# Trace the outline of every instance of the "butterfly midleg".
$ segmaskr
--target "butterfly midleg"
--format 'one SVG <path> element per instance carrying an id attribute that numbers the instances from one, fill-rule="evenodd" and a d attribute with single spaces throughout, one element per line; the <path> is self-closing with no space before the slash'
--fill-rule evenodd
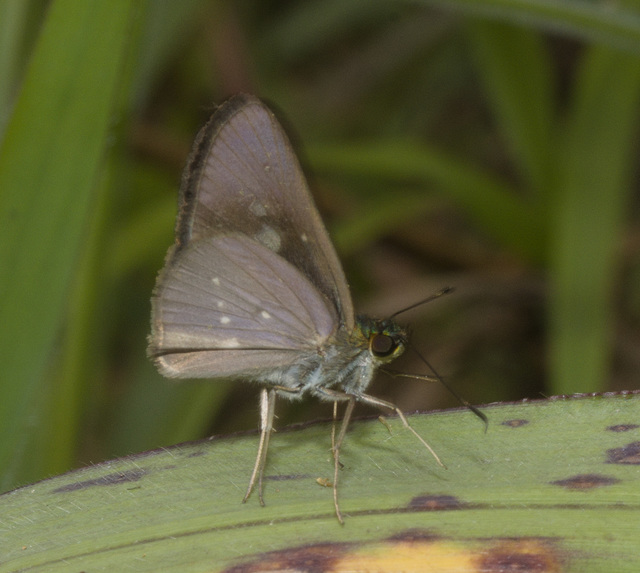
<path id="1" fill-rule="evenodd" d="M 339 507 L 338 494 L 338 484 L 339 470 L 341 465 L 339 457 L 341 445 L 344 439 L 357 398 L 355 396 L 331 389 L 322 388 L 317 391 L 323 395 L 330 398 L 334 401 L 334 416 L 332 430 L 332 450 L 334 461 L 334 469 L 333 490 L 334 506 L 337 519 L 341 524 L 345 524 Z M 337 438 L 335 434 L 335 426 L 337 414 L 337 405 L 338 401 L 348 401 Z"/>
<path id="2" fill-rule="evenodd" d="M 338 418 L 338 400 L 334 400 L 333 403 L 332 431 L 331 434 L 331 449 L 333 453 L 336 443 L 336 430 Z M 339 462 L 340 467 L 342 470 L 343 464 Z"/>

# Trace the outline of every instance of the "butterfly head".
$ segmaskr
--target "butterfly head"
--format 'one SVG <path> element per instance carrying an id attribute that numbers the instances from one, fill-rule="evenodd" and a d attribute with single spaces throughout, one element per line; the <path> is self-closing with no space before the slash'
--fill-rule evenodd
<path id="1" fill-rule="evenodd" d="M 375 319 L 363 316 L 357 316 L 357 330 L 364 340 L 374 361 L 380 364 L 390 362 L 395 359 L 403 353 L 407 345 L 408 339 L 406 331 L 394 321 L 390 319 Z"/>

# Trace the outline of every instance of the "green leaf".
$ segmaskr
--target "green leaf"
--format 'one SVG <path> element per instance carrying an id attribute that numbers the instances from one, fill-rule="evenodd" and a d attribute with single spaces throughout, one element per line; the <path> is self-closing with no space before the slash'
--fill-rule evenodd
<path id="1" fill-rule="evenodd" d="M 29 14 L 30 3 L 25 0 L 4 0 L 0 5 L 0 76 L 2 80 L 0 84 L 0 138 L 1 140 L 8 119 L 19 80 L 21 64 L 24 56 L 23 51 L 23 42 Z"/>
<path id="2" fill-rule="evenodd" d="M 595 2 L 590 0 L 412 0 L 412 4 L 435 5 L 469 14 L 486 16 L 508 22 L 555 32 L 565 36 L 571 36 L 588 41 L 601 43 L 636 54 L 640 53 L 640 16 L 639 12 L 620 3 Z"/>
<path id="3" fill-rule="evenodd" d="M 535 202 L 521 200 L 512 188 L 487 172 L 425 144 L 395 140 L 379 140 L 361 144 L 355 143 L 340 145 L 313 146 L 308 149 L 308 156 L 314 170 L 318 172 L 329 172 L 363 176 L 393 182 L 412 183 L 436 188 L 463 208 L 468 216 L 505 247 L 513 250 L 531 260 L 538 262 L 544 258 L 544 242 L 540 236 L 541 217 Z"/>
<path id="4" fill-rule="evenodd" d="M 0 149 L 0 293 L 2 300 L 0 338 L 2 353 L 3 398 L 0 407 L 0 489 L 46 471 L 46 452 L 26 452 L 31 435 L 43 433 L 41 412 L 50 390 L 46 374 L 67 309 L 69 292 L 86 236 L 86 226 L 93 208 L 111 121 L 126 49 L 130 38 L 130 23 L 136 3 L 128 1 L 79 3 L 72 0 L 57 0 L 50 6 Z M 37 467 L 27 471 L 23 466 L 28 456 Z"/>
<path id="5" fill-rule="evenodd" d="M 346 256 L 354 254 L 367 245 L 372 243 L 389 232 L 406 225 L 412 218 L 416 218 L 442 207 L 443 201 L 420 193 L 412 193 L 405 190 L 401 192 L 386 188 L 385 195 L 379 198 L 373 198 L 359 209 L 357 216 L 347 222 L 343 222 L 332 234 L 333 241 L 341 254 Z"/>
<path id="6" fill-rule="evenodd" d="M 483 407 L 491 422 L 487 434 L 471 412 L 460 410 L 410 416 L 413 427 L 430 441 L 449 469 L 441 469 L 397 419 L 390 419 L 392 434 L 375 420 L 354 422 L 342 452 L 339 493 L 346 524 L 340 527 L 333 512 L 332 489 L 316 484 L 316 478 L 331 478 L 330 422 L 277 432 L 271 440 L 265 490 L 266 508 L 253 497 L 241 504 L 256 452 L 258 435 L 219 438 L 153 451 L 84 468 L 0 496 L 2 571 L 118 571 L 134 565 L 137 571 L 214 571 L 242 565 L 244 571 L 297 570 L 306 562 L 318 563 L 323 570 L 422 570 L 427 560 L 435 571 L 468 570 L 496 571 L 505 561 L 524 570 L 535 563 L 540 571 L 631 572 L 640 569 L 640 518 L 635 500 L 640 494 L 640 424 L 640 393 L 579 397 Z"/>
<path id="7" fill-rule="evenodd" d="M 554 115 L 554 87 L 552 79 L 553 74 L 550 57 L 540 34 L 500 23 L 473 20 L 468 23 L 473 52 L 479 61 L 477 68 L 482 77 L 491 101 L 493 112 L 512 148 L 517 167 L 522 174 L 529 190 L 535 192 L 534 197 L 539 201 L 544 201 L 549 190 L 549 181 L 554 175 L 552 166 L 556 153 L 552 142 L 555 135 L 553 127 Z"/>
<path id="8" fill-rule="evenodd" d="M 550 320 L 552 389 L 554 393 L 570 393 L 576 391 L 594 391 L 603 387 L 609 368 L 613 325 L 614 287 L 616 281 L 617 249 L 620 239 L 620 229 L 624 228 L 632 187 L 629 183 L 629 177 L 637 161 L 632 143 L 638 123 L 638 106 L 640 102 L 640 58 L 617 54 L 610 49 L 598 48 L 591 51 L 584 60 L 577 79 L 575 93 L 566 127 L 558 164 L 558 175 L 555 187 L 556 201 L 551 264 L 552 282 Z"/>

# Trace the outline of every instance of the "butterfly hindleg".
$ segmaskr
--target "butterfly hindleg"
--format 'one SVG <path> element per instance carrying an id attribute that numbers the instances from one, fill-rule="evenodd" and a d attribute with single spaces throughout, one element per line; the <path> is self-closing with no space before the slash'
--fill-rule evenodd
<path id="1" fill-rule="evenodd" d="M 275 406 L 276 390 L 263 388 L 260 395 L 260 428 L 261 432 L 257 456 L 247 491 L 242 501 L 244 503 L 247 501 L 253 490 L 258 480 L 258 492 L 260 504 L 264 507 L 263 492 L 263 476 L 270 435 L 272 431 Z"/>
<path id="2" fill-rule="evenodd" d="M 293 394 L 299 394 L 301 390 L 298 388 L 293 388 L 281 386 L 275 386 L 268 389 L 263 388 L 260 395 L 260 431 L 261 431 L 257 456 L 247 491 L 242 501 L 243 504 L 248 500 L 255 486 L 257 480 L 258 486 L 259 503 L 264 507 L 263 490 L 263 478 L 270 436 L 273 430 L 273 422 L 275 414 L 275 402 L 278 391 Z"/>

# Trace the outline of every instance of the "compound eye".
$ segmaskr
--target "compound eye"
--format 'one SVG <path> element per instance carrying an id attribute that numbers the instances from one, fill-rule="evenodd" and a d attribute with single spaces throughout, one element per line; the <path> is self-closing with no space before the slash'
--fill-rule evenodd
<path id="1" fill-rule="evenodd" d="M 377 333 L 370 337 L 370 350 L 373 355 L 379 357 L 386 357 L 394 353 L 397 347 L 395 340 L 389 335 Z"/>

